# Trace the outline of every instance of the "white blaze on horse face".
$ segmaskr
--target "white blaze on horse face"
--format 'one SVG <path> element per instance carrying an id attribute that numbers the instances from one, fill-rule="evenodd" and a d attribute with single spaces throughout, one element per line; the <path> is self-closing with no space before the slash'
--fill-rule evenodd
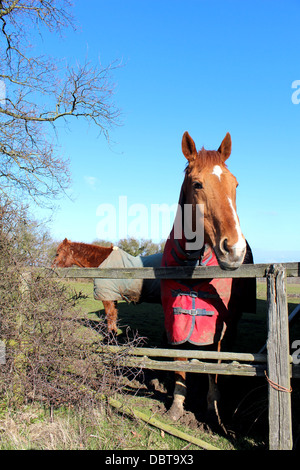
<path id="1" fill-rule="evenodd" d="M 235 222 L 235 226 L 238 236 L 238 241 L 232 247 L 233 250 L 238 254 L 238 253 L 243 254 L 246 248 L 246 243 L 244 237 L 243 237 L 239 222 L 235 208 L 230 197 L 228 197 L 228 200 L 233 213 L 233 217 Z"/>
<path id="2" fill-rule="evenodd" d="M 222 168 L 218 165 L 215 165 L 213 169 L 212 174 L 216 175 L 219 179 L 220 181 L 221 179 L 221 175 L 223 172 Z"/>

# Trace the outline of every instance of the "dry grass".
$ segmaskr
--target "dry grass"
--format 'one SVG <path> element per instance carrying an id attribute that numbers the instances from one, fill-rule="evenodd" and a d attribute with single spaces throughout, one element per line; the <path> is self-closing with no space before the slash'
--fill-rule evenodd
<path id="1" fill-rule="evenodd" d="M 160 432 L 136 421 L 110 411 L 106 406 L 91 401 L 89 405 L 87 401 L 75 406 L 64 405 L 55 409 L 50 406 L 41 405 L 37 402 L 29 406 L 21 406 L 17 412 L 10 409 L 4 408 L 2 414 L 0 406 L 0 449 L 38 449 L 61 450 L 97 450 L 154 449 L 181 449 L 187 444 L 166 436 L 162 436 Z M 243 342 L 249 337 L 253 345 L 253 335 L 248 333 L 255 327 L 256 336 L 261 322 L 261 329 L 265 328 L 265 286 L 258 285 L 259 312 L 255 315 L 247 317 L 244 324 L 247 334 L 243 336 Z M 141 315 L 139 307 L 124 306 L 125 317 L 129 324 L 142 319 L 145 324 L 145 315 Z M 80 325 L 79 339 L 87 338 L 86 334 L 91 330 L 89 322 Z M 94 311 L 94 306 L 89 305 L 85 313 L 90 322 L 93 313 L 93 327 L 98 317 Z M 264 341 L 263 331 L 257 347 Z M 148 331 L 144 331 L 138 323 L 137 328 L 147 335 Z M 147 406 L 151 407 L 151 399 L 147 397 Z M 226 449 L 233 448 L 227 443 L 223 443 Z M 156 334 L 152 337 L 159 341 L 160 337 Z M 84 336 L 80 335 L 82 329 L 86 330 Z M 255 448 L 255 443 L 251 443 L 250 448 Z M 132 318 L 127 314 L 132 310 Z M 295 287 L 299 294 L 299 285 Z M 295 286 L 288 286 L 288 291 Z M 75 338 L 77 343 L 78 337 L 76 333 Z M 50 416 L 50 410 L 54 411 Z M 78 392 L 83 389 L 79 387 Z M 151 316 L 152 321 L 156 320 Z"/>
<path id="2" fill-rule="evenodd" d="M 90 446 L 89 440 L 90 438 L 89 430 L 98 425 L 103 419 L 99 410 L 89 410 L 88 412 L 76 413 L 65 410 L 53 419 L 42 410 L 35 406 L 32 406 L 24 411 L 12 413 L 6 413 L 4 418 L 0 419 L 0 449 L 19 450 L 35 449 L 44 450 L 68 450 L 85 449 Z"/>
<path id="3" fill-rule="evenodd" d="M 56 410 L 52 419 L 48 413 L 37 405 L 32 405 L 17 412 L 7 412 L 0 420 L 0 450 L 129 450 L 186 450 L 200 450 L 197 446 L 175 437 L 145 423 L 118 413 L 106 406 L 95 408 L 83 408 L 79 410 L 65 409 Z M 181 426 L 182 431 L 205 440 L 218 447 L 229 450 L 235 448 L 229 441 L 216 435 L 208 435 L 195 429 L 191 429 Z"/>

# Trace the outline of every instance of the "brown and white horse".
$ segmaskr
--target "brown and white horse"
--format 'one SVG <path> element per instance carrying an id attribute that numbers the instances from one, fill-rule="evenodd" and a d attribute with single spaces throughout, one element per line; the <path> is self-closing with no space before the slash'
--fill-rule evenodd
<path id="1" fill-rule="evenodd" d="M 180 215 L 176 217 L 173 228 L 167 241 L 164 252 L 162 266 L 186 265 L 191 266 L 217 264 L 224 270 L 236 269 L 244 262 L 253 263 L 251 250 L 242 233 L 236 208 L 236 194 L 237 180 L 228 169 L 225 163 L 231 153 L 231 137 L 228 132 L 217 151 L 197 150 L 193 140 L 186 131 L 182 139 L 182 151 L 188 162 L 179 199 Z M 243 280 L 228 279 L 220 280 L 196 280 L 185 279 L 180 282 L 166 279 L 161 281 L 162 301 L 165 317 L 165 323 L 169 344 L 176 347 L 185 347 L 189 343 L 202 347 L 213 344 L 219 348 L 225 333 L 230 331 L 231 322 L 235 325 L 243 311 L 249 311 L 243 302 L 241 291 L 250 288 L 253 302 L 251 308 L 255 302 L 255 284 L 243 285 Z M 175 386 L 172 405 L 168 415 L 175 421 L 183 415 L 186 392 L 186 373 L 178 370 L 175 374 Z M 190 208 L 189 231 L 193 234 L 195 243 L 197 232 L 202 227 L 203 237 L 201 246 L 192 246 L 183 232 L 178 231 L 178 223 L 188 220 L 184 215 L 185 208 Z M 219 394 L 215 376 L 209 376 L 209 389 L 207 397 L 208 411 L 218 413 L 217 405 Z M 175 237 L 176 228 L 180 235 Z"/>
<path id="2" fill-rule="evenodd" d="M 113 250 L 115 246 L 105 247 L 96 245 L 77 242 L 73 242 L 65 238 L 58 246 L 55 258 L 52 264 L 52 268 L 58 267 L 61 268 L 65 268 L 75 266 L 87 268 L 98 267 L 110 254 Z M 102 301 L 105 312 L 108 331 L 110 333 L 117 333 L 117 319 L 118 315 L 117 306 L 117 302 L 104 300 Z"/>

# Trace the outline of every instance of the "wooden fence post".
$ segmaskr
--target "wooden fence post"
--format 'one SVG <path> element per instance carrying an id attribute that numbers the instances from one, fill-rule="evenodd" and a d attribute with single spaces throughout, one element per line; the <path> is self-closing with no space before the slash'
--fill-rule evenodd
<path id="1" fill-rule="evenodd" d="M 289 358 L 289 336 L 288 313 L 285 280 L 285 269 L 280 265 L 272 265 L 267 273 L 268 326 L 268 338 L 267 342 L 268 358 L 268 371 L 267 378 L 269 385 L 268 389 L 269 403 L 269 446 L 270 450 L 292 450 L 292 427 L 291 404 L 291 395 L 290 382 L 291 372 Z"/>

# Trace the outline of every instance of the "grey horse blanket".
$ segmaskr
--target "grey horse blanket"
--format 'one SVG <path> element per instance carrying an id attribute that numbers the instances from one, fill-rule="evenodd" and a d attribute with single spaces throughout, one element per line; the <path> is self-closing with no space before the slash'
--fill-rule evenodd
<path id="1" fill-rule="evenodd" d="M 94 296 L 95 300 L 118 301 L 124 300 L 128 302 L 141 303 L 141 302 L 154 303 L 161 303 L 161 298 L 160 279 L 106 279 L 94 278 Z M 99 267 L 99 269 L 106 268 L 128 268 L 151 267 L 160 267 L 162 260 L 162 253 L 160 253 L 144 257 L 140 256 L 133 256 L 118 248 L 113 250 L 107 258 Z"/>

